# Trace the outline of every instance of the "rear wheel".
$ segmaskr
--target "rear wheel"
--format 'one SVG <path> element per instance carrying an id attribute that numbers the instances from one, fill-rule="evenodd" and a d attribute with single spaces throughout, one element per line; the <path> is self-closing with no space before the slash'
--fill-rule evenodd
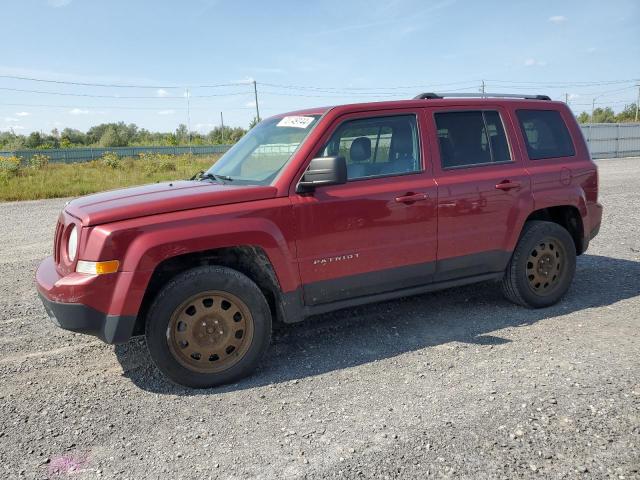
<path id="1" fill-rule="evenodd" d="M 502 283 L 503 292 L 507 299 L 515 303 L 532 308 L 540 308 L 549 306 L 558 302 L 569 288 L 574 276 L 576 263 L 576 254 L 575 245 L 571 236 L 566 229 L 555 223 L 542 221 L 532 221 L 526 223 L 522 234 L 506 270 Z"/>
<path id="2" fill-rule="evenodd" d="M 252 372 L 269 345 L 271 330 L 271 315 L 266 301 L 261 291 L 247 276 L 226 267 L 208 266 L 193 269 L 178 275 L 163 288 L 154 301 L 147 316 L 146 327 L 147 344 L 152 358 L 159 369 L 173 381 L 182 385 L 198 388 L 212 387 L 237 380 Z"/>

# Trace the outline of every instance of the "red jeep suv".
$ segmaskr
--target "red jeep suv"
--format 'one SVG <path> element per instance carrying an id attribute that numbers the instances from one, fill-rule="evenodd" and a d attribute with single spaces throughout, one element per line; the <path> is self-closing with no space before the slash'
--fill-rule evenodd
<path id="1" fill-rule="evenodd" d="M 294 322 L 326 311 L 482 281 L 498 280 L 508 300 L 534 309 L 554 304 L 566 293 L 574 275 L 576 260 L 599 230 L 603 210 L 598 201 L 598 173 L 570 108 L 545 96 L 489 95 L 478 97 L 427 93 L 410 100 L 315 108 L 275 116 L 259 123 L 207 171 L 192 179 L 99 193 L 71 201 L 60 214 L 55 234 L 53 255 L 42 262 L 36 274 L 38 290 L 49 316 L 63 329 L 95 335 L 109 343 L 127 342 L 132 335 L 144 334 L 154 363 L 171 380 L 190 387 L 209 387 L 237 380 L 252 371 L 269 345 L 273 321 Z"/>

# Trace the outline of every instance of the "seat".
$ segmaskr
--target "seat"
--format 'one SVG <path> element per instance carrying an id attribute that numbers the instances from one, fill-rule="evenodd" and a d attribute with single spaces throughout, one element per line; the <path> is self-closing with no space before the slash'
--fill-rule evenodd
<path id="1" fill-rule="evenodd" d="M 453 151 L 453 145 L 450 138 L 447 136 L 439 136 L 438 138 L 440 147 L 441 157 L 441 163 L 443 168 L 446 168 L 454 166 L 453 161 L 454 156 Z"/>
<path id="2" fill-rule="evenodd" d="M 404 173 L 416 171 L 416 160 L 414 156 L 414 145 L 412 132 L 410 128 L 406 127 L 398 127 L 393 131 L 392 146 L 392 150 L 390 153 L 390 161 L 382 166 L 380 170 L 380 174 L 385 174 Z"/>
<path id="3" fill-rule="evenodd" d="M 490 137 L 491 145 L 493 156 L 495 162 L 500 162 L 509 161 L 510 157 L 508 145 L 504 136 L 495 135 Z"/>
<path id="4" fill-rule="evenodd" d="M 368 137 L 359 137 L 352 141 L 349 153 L 349 158 L 350 162 L 347 166 L 347 173 L 348 179 L 351 179 L 365 177 L 370 175 L 371 141 Z"/>

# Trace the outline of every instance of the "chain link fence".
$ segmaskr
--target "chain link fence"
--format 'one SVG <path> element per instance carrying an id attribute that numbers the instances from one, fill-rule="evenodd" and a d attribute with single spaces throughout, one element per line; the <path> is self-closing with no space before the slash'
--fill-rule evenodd
<path id="1" fill-rule="evenodd" d="M 35 154 L 43 154 L 49 157 L 49 161 L 55 163 L 72 163 L 96 160 L 102 157 L 105 153 L 112 152 L 121 157 L 135 157 L 142 153 L 170 154 L 171 155 L 192 154 L 196 155 L 213 154 L 220 154 L 226 152 L 232 145 L 213 145 L 211 146 L 170 146 L 148 147 L 125 147 L 103 148 L 80 148 L 58 149 L 35 149 L 8 151 L 0 151 L 0 156 L 17 156 L 27 163 Z"/>

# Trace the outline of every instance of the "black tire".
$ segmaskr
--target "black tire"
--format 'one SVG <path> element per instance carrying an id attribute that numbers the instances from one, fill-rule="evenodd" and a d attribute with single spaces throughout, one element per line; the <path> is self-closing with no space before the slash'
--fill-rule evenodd
<path id="1" fill-rule="evenodd" d="M 147 315 L 145 331 L 146 341 L 152 360 L 161 372 L 175 383 L 192 388 L 209 388 L 233 382 L 250 374 L 255 369 L 270 343 L 272 324 L 271 314 L 266 299 L 256 284 L 243 274 L 230 268 L 215 266 L 204 266 L 191 269 L 176 276 L 163 287 L 154 300 Z M 198 367 L 189 365 L 190 360 L 178 352 L 178 342 L 171 340 L 170 332 L 179 315 L 182 308 L 199 295 L 205 295 L 212 291 L 235 298 L 247 313 L 243 322 L 251 322 L 251 336 L 243 347 L 241 356 L 239 350 L 228 355 L 235 355 L 235 359 L 224 358 L 225 362 L 235 362 L 223 370 L 214 372 L 197 370 Z M 220 330 L 220 339 L 207 339 L 203 341 L 217 342 L 224 348 L 223 342 L 232 337 Z M 207 320 L 216 313 L 204 312 L 198 315 L 208 315 Z M 193 360 L 201 360 L 197 352 Z M 203 364 L 203 369 L 212 368 L 207 364 Z M 199 334 L 200 337 L 207 334 L 208 330 Z"/>
<path id="2" fill-rule="evenodd" d="M 558 302 L 565 294 L 569 288 L 574 277 L 576 265 L 576 251 L 574 241 L 566 229 L 555 223 L 543 221 L 530 221 L 525 224 L 520 238 L 506 269 L 502 282 L 502 288 L 504 296 L 514 303 L 531 308 L 542 308 L 550 306 Z"/>

